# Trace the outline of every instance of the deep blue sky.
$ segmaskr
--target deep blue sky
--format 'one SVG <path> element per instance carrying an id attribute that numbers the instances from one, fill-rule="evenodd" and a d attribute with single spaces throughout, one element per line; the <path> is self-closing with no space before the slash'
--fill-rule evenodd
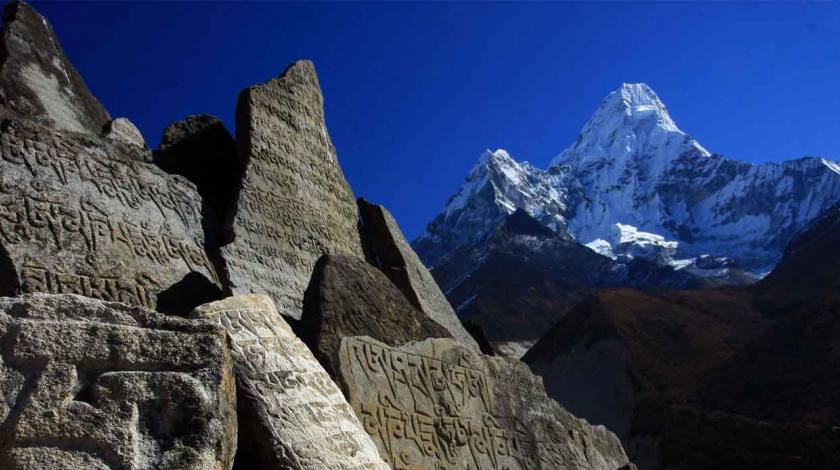
<path id="1" fill-rule="evenodd" d="M 114 116 L 125 115 L 138 125 L 151 145 L 158 145 L 165 124 L 192 114 L 208 113 L 220 116 L 232 132 L 236 96 L 243 87 L 275 77 L 296 58 L 314 60 L 326 99 L 327 122 L 343 168 L 357 195 L 388 206 L 410 239 L 419 234 L 459 185 L 484 148 L 506 148 L 517 158 L 543 166 L 573 140 L 603 97 L 624 82 L 648 82 L 668 106 L 675 121 L 711 151 L 751 162 L 778 161 L 813 154 L 840 160 L 840 5 L 770 4 L 288 4 L 34 3 L 51 20 L 67 52 L 91 88 Z"/>

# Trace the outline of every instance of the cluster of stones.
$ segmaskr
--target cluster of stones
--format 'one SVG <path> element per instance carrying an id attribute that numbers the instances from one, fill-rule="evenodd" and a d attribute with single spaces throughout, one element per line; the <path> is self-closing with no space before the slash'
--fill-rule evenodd
<path id="1" fill-rule="evenodd" d="M 0 372 L 0 469 L 119 469 L 456 469 L 619 468 L 629 463 L 614 434 L 576 419 L 547 397 L 541 382 L 518 361 L 483 355 L 385 208 L 356 199 L 345 179 L 324 123 L 323 99 L 312 63 L 296 62 L 274 80 L 244 90 L 238 99 L 236 139 L 212 116 L 192 116 L 167 128 L 160 148 L 151 150 L 136 127 L 125 118 L 111 119 L 65 56 L 49 24 L 28 5 L 17 2 L 6 6 L 0 51 L 0 290 Z"/>

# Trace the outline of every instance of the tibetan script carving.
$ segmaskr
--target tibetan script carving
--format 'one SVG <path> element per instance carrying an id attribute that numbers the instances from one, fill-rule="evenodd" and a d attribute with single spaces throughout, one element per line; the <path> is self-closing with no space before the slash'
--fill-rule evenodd
<path id="1" fill-rule="evenodd" d="M 340 352 L 340 375 L 354 408 L 385 459 L 395 470 L 490 469 L 496 470 L 598 468 L 613 470 L 628 462 L 617 438 L 603 427 L 595 427 L 575 418 L 546 396 L 541 382 L 518 361 L 480 355 L 451 339 L 432 339 L 395 348 L 366 337 L 345 337 Z M 528 390 L 529 394 L 517 395 L 520 388 Z"/>
<path id="2" fill-rule="evenodd" d="M 241 401 L 248 401 L 247 406 L 240 407 L 240 441 L 257 448 L 255 452 L 263 457 L 260 468 L 344 470 L 354 469 L 384 470 L 388 468 L 379 456 L 375 445 L 363 430 L 353 411 L 336 385 L 304 344 L 295 335 L 277 311 L 270 297 L 263 295 L 243 295 L 229 298 L 199 307 L 192 316 L 217 322 L 224 326 L 232 340 L 232 351 Z"/>
<path id="3" fill-rule="evenodd" d="M 72 293 L 155 308 L 157 294 L 183 279 L 189 273 L 196 271 L 218 286 L 215 270 L 204 250 L 201 223 L 201 201 L 193 186 L 179 177 L 169 175 L 145 160 L 148 152 L 140 148 L 80 134 L 51 130 L 30 122 L 15 120 L 5 123 L 0 135 L 0 241 L 14 264 L 21 290 L 27 292 Z"/>
<path id="4" fill-rule="evenodd" d="M 234 241 L 221 249 L 235 294 L 264 293 L 272 297 L 283 315 L 297 319 L 301 317 L 303 295 L 316 261 L 325 253 L 363 256 L 357 228 L 358 213 L 352 192 L 338 164 L 334 147 L 327 133 L 323 113 L 323 100 L 313 65 L 306 61 L 293 64 L 278 78 L 245 90 L 240 96 L 237 112 L 239 157 L 246 167 L 233 222 Z"/>

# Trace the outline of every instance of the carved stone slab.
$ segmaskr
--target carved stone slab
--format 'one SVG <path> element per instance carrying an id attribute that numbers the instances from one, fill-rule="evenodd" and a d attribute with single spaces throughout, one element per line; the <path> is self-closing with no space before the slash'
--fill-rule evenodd
<path id="1" fill-rule="evenodd" d="M 389 211 L 382 206 L 370 203 L 360 198 L 358 204 L 363 228 L 362 232 L 368 259 L 382 270 L 401 291 L 405 294 L 409 301 L 436 322 L 448 330 L 453 337 L 469 347 L 479 351 L 478 343 L 463 326 L 433 277 L 406 240 L 399 226 Z"/>
<path id="2" fill-rule="evenodd" d="M 179 283 L 201 300 L 198 304 L 211 300 L 199 291 L 219 291 L 214 267 L 204 251 L 201 221 L 201 200 L 193 186 L 183 178 L 167 174 L 149 162 L 150 153 L 136 146 L 74 132 L 53 130 L 30 121 L 10 119 L 0 127 L 0 243 L 7 253 L 19 288 L 24 292 L 70 293 L 169 311 L 158 296 Z"/>
<path id="3" fill-rule="evenodd" d="M 58 469 L 156 469 L 230 470 L 236 447 L 235 392 L 232 365 L 223 330 L 212 323 L 169 317 L 143 309 L 71 295 L 32 294 L 17 298 L 0 298 L 0 401 L 0 468 L 9 470 Z"/>
<path id="4" fill-rule="evenodd" d="M 297 319 L 301 316 L 303 295 L 316 261 L 325 253 L 363 256 L 357 228 L 358 213 L 353 194 L 338 164 L 334 147 L 327 133 L 323 111 L 323 100 L 314 67 L 310 61 L 293 63 L 279 78 L 244 90 L 239 97 L 237 112 L 237 147 L 245 173 L 233 222 L 234 242 L 222 248 L 234 294 L 265 293 L 272 297 L 282 315 Z"/>
<path id="5" fill-rule="evenodd" d="M 592 426 L 574 417 L 546 395 L 540 379 L 529 372 L 524 363 L 506 358 L 483 356 L 450 339 L 433 339 L 394 348 L 367 337 L 347 337 L 342 340 L 340 355 L 340 376 L 351 403 L 385 459 L 395 470 L 478 469 L 510 470 L 525 469 L 616 469 L 629 463 L 617 437 L 602 426 Z"/>
<path id="6" fill-rule="evenodd" d="M 305 345 L 297 338 L 277 311 L 271 298 L 264 295 L 245 295 L 229 298 L 199 307 L 192 316 L 220 323 L 230 334 L 240 400 L 240 454 L 251 453 L 250 458 L 239 454 L 237 461 L 251 460 L 248 468 L 332 470 L 347 469 L 388 469 L 341 392 Z"/>

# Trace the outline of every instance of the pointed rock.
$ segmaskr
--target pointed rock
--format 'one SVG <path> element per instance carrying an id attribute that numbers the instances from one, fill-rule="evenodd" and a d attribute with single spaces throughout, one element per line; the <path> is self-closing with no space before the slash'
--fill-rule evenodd
<path id="1" fill-rule="evenodd" d="M 456 339 L 472 349 L 479 350 L 478 344 L 463 326 L 433 277 L 406 241 L 397 223 L 389 212 L 382 206 L 370 203 L 360 198 L 358 202 L 361 220 L 361 232 L 369 261 L 380 269 L 403 293 L 410 302 L 433 320 L 442 326 Z"/>
<path id="2" fill-rule="evenodd" d="M 200 306 L 191 315 L 226 327 L 231 340 L 238 396 L 239 441 L 235 467 L 259 470 L 279 469 L 300 470 L 387 470 L 388 466 L 379 457 L 378 451 L 339 389 L 305 345 L 293 332 L 277 311 L 271 298 L 264 295 L 242 295 Z"/>
<path id="3" fill-rule="evenodd" d="M 419 341 L 429 338 L 451 337 L 450 333 L 408 302 L 403 294 L 384 274 L 361 259 L 355 257 L 326 255 L 318 261 L 304 299 L 304 311 L 301 320 L 301 335 L 328 371 L 333 374 L 337 371 L 337 355 L 341 339 L 347 336 L 370 336 L 391 345 L 400 345 L 413 341 Z"/>
<path id="4" fill-rule="evenodd" d="M 222 251 L 231 283 L 230 289 L 234 294 L 265 293 L 271 296 L 284 316 L 297 319 L 301 315 L 303 295 L 316 262 L 323 254 L 345 254 L 363 257 L 357 226 L 358 212 L 352 192 L 338 163 L 334 147 L 327 133 L 323 110 L 323 99 L 313 64 L 307 60 L 293 63 L 279 78 L 246 89 L 240 95 L 237 110 L 237 141 L 239 161 L 244 174 L 232 222 L 233 242 L 223 247 Z"/>
<path id="5" fill-rule="evenodd" d="M 99 135 L 110 120 L 108 112 L 88 89 L 81 77 L 65 55 L 50 24 L 30 6 L 23 2 L 12 2 L 6 6 L 3 19 L 2 37 L 0 43 L 0 118 L 17 117 L 36 120 L 55 128 Z"/>

